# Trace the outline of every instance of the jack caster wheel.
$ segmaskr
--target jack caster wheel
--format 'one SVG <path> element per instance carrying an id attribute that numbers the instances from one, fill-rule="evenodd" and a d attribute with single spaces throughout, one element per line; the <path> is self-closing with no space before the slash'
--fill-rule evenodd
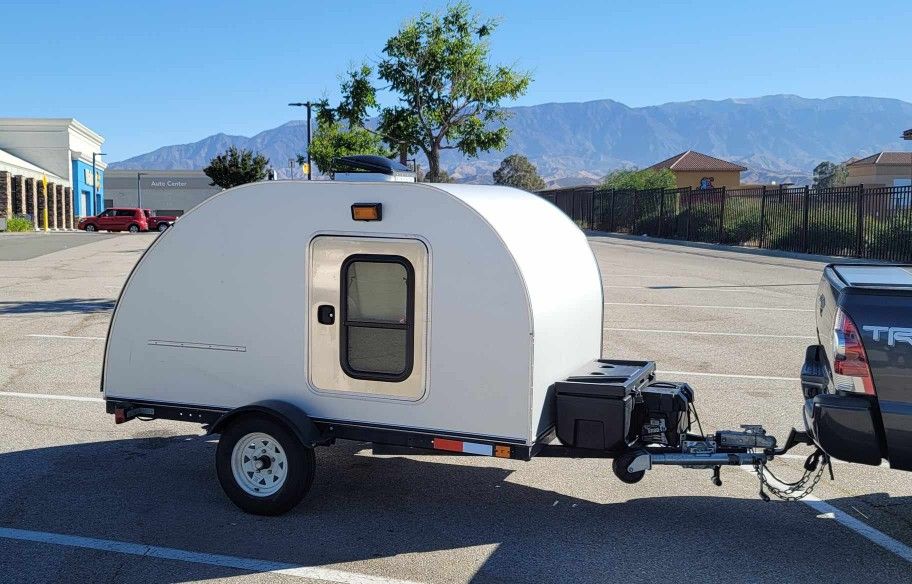
<path id="1" fill-rule="evenodd" d="M 640 481 L 645 475 L 645 470 L 630 472 L 628 469 L 629 465 L 642 453 L 636 452 L 629 452 L 621 455 L 613 459 L 612 466 L 615 475 L 623 482 L 630 484 L 634 484 Z"/>

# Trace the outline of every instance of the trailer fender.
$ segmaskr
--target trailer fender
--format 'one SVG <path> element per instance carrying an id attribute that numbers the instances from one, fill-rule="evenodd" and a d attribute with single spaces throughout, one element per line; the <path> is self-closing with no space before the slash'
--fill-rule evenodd
<path id="1" fill-rule="evenodd" d="M 231 423 L 235 420 L 249 414 L 258 414 L 270 417 L 285 425 L 292 430 L 305 446 L 312 447 L 325 441 L 321 433 L 314 423 L 306 413 L 296 406 L 282 400 L 263 400 L 234 409 L 224 414 L 208 428 L 208 434 L 218 434 Z"/>

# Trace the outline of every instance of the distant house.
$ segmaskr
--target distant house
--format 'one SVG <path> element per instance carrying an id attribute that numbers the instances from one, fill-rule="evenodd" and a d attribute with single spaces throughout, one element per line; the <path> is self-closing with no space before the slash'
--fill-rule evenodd
<path id="1" fill-rule="evenodd" d="M 912 183 L 912 152 L 890 152 L 884 151 L 863 158 L 857 159 L 847 164 L 848 175 L 846 185 L 853 186 L 861 184 L 872 187 L 885 186 L 904 186 Z"/>
<path id="2" fill-rule="evenodd" d="M 690 187 L 696 189 L 725 187 L 730 188 L 739 186 L 741 182 L 741 172 L 746 171 L 745 167 L 695 151 L 689 150 L 650 166 L 649 170 L 656 170 L 669 169 L 674 173 L 678 187 Z"/>

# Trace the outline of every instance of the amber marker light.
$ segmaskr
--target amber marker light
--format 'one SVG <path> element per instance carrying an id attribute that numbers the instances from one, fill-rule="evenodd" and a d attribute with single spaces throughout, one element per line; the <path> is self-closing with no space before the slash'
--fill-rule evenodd
<path id="1" fill-rule="evenodd" d="M 356 221 L 380 221 L 382 218 L 382 203 L 356 203 L 351 206 L 352 219 Z"/>

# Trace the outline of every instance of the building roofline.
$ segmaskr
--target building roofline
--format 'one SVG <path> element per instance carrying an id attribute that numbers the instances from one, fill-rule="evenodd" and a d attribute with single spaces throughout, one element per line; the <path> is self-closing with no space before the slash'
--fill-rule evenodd
<path id="1" fill-rule="evenodd" d="M 79 121 L 74 118 L 4 118 L 0 117 L 0 126 L 5 125 L 29 127 L 30 126 L 61 127 L 72 128 L 85 137 L 102 145 L 105 141 L 104 137 L 95 132 Z"/>

